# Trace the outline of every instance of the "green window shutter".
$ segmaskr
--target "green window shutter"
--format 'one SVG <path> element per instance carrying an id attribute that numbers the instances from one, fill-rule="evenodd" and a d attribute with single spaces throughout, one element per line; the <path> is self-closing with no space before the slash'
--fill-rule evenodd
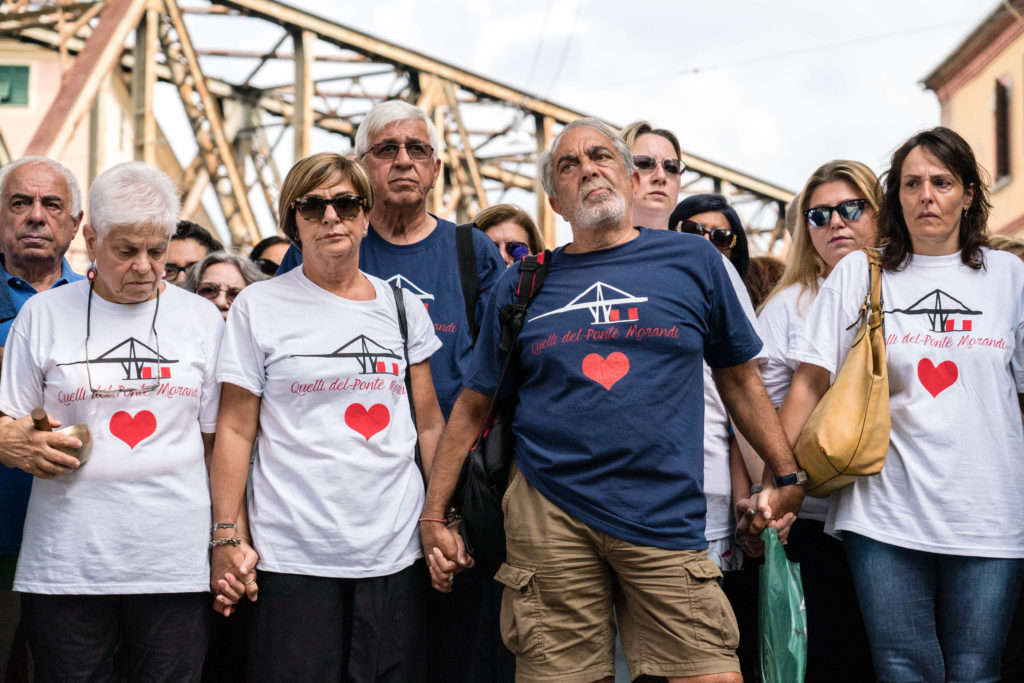
<path id="1" fill-rule="evenodd" d="M 29 66 L 0 65 L 0 105 L 6 105 L 27 106 L 29 102 Z"/>

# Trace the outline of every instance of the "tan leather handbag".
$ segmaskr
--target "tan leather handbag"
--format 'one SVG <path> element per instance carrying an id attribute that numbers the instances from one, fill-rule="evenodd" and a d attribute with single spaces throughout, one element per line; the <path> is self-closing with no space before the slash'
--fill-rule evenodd
<path id="1" fill-rule="evenodd" d="M 881 295 L 881 265 L 879 253 L 873 249 L 864 249 L 869 261 L 869 289 L 859 312 L 859 328 L 850 350 L 833 383 L 816 406 L 797 441 L 795 455 L 801 468 L 807 472 L 806 494 L 822 498 L 862 477 L 877 474 L 884 466 L 889 444 L 890 427 L 889 387 L 886 363 Z"/>

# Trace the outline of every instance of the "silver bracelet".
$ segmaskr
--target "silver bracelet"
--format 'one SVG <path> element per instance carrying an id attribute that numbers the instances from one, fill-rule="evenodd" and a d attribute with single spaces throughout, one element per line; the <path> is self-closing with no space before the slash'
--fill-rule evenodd
<path id="1" fill-rule="evenodd" d="M 209 543 L 209 548 L 213 548 L 225 545 L 239 546 L 243 541 L 243 539 L 239 537 L 226 537 L 218 539 L 212 540 Z"/>
<path id="2" fill-rule="evenodd" d="M 231 529 L 237 532 L 238 528 L 236 523 L 226 522 L 218 522 L 212 526 L 210 531 L 211 535 L 215 532 L 222 529 Z"/>

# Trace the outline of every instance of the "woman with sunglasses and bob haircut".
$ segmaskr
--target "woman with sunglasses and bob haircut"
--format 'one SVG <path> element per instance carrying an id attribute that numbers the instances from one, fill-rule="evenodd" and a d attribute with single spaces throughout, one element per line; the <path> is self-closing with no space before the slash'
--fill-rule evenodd
<path id="1" fill-rule="evenodd" d="M 66 457 L 54 473 L 33 482 L 14 588 L 21 593 L 26 633 L 40 681 L 111 680 L 117 649 L 129 680 L 199 681 L 209 629 L 208 552 L 210 513 L 206 463 L 212 449 L 219 394 L 214 368 L 223 330 L 222 318 L 211 304 L 163 280 L 164 265 L 180 209 L 177 191 L 167 175 L 138 161 L 115 165 L 98 176 L 89 192 L 89 222 L 83 230 L 91 261 L 86 280 L 33 295 L 16 318 L 7 343 L 0 393 L 0 412 L 18 418 L 41 406 L 65 426 L 85 424 L 91 437 L 91 448 Z"/>
<path id="2" fill-rule="evenodd" d="M 723 195 L 716 193 L 694 195 L 680 202 L 671 213 L 668 226 L 671 230 L 703 236 L 711 242 L 735 268 L 741 278 L 745 278 L 749 263 L 749 251 L 748 242 L 739 215 Z"/>
<path id="3" fill-rule="evenodd" d="M 835 492 L 825 529 L 842 535 L 878 678 L 883 681 L 997 681 L 1000 675 L 1001 654 L 1024 574 L 1024 525 L 1017 523 L 1024 486 L 1024 430 L 1020 414 L 1024 389 L 1024 263 L 1014 255 L 987 248 L 988 183 L 968 143 L 951 129 L 939 127 L 917 133 L 896 148 L 884 178 L 883 201 L 877 218 L 881 240 L 882 290 L 891 426 L 884 469 Z M 839 262 L 821 287 L 788 359 L 796 369 L 779 417 L 793 443 L 849 352 L 869 279 L 868 259 L 856 251 Z M 838 198 L 821 203 L 834 207 Z"/>
<path id="4" fill-rule="evenodd" d="M 796 222 L 783 276 L 758 312 L 765 355 L 759 362 L 764 385 L 777 409 L 790 391 L 795 365 L 787 359 L 793 343 L 804 331 L 805 320 L 823 282 L 844 256 L 859 249 L 878 245 L 877 217 L 882 201 L 882 193 L 876 174 L 862 162 L 835 159 L 814 170 L 799 197 L 799 203 L 791 207 Z M 789 534 L 786 549 L 788 557 L 799 564 L 803 582 L 808 625 L 807 681 L 871 681 L 873 674 L 867 640 L 842 542 L 824 532 L 830 501 L 807 497 Z M 752 481 L 761 482 L 762 463 L 755 455 L 747 459 Z M 857 291 L 866 290 L 867 280 Z"/>
<path id="5" fill-rule="evenodd" d="M 544 250 L 544 241 L 532 218 L 522 209 L 511 204 L 496 204 L 479 212 L 474 219 L 474 226 L 488 235 L 498 247 L 506 265 L 509 266 L 529 255 L 538 254 Z"/>
<path id="6" fill-rule="evenodd" d="M 428 474 L 443 421 L 432 383 L 429 356 L 441 346 L 423 304 L 406 289 L 399 291 L 406 312 L 408 341 L 405 345 L 392 286 L 359 270 L 359 246 L 366 233 L 374 196 L 368 177 L 359 163 L 325 152 L 299 160 L 283 181 L 279 203 L 280 228 L 302 251 L 303 265 L 285 274 L 243 289 L 231 307 L 217 373 L 223 385 L 217 442 L 211 468 L 214 532 L 211 579 L 222 613 L 245 595 L 253 601 L 248 680 L 421 680 L 425 674 L 425 595 L 428 588 L 417 523 L 424 498 L 424 476 L 416 462 L 417 445 Z M 249 457 L 258 430 L 259 446 L 253 469 L 248 521 L 259 562 L 256 568 L 231 540 L 247 532 L 231 526 L 245 502 Z"/>
<path id="7" fill-rule="evenodd" d="M 681 182 L 681 178 L 685 165 L 680 159 L 682 150 L 675 134 L 666 129 L 655 129 L 647 121 L 637 121 L 625 127 L 622 131 L 623 138 L 633 154 L 633 160 L 639 174 L 640 181 L 634 192 L 632 215 L 634 225 L 655 229 L 665 229 L 669 227 L 669 217 L 677 203 Z"/>

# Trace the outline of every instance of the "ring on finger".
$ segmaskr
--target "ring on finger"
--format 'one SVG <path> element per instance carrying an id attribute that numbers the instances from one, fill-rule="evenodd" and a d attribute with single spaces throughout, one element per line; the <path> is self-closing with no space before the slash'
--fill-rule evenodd
<path id="1" fill-rule="evenodd" d="M 253 578 L 243 584 L 246 586 L 248 586 L 253 584 L 256 583 L 256 578 Z"/>

